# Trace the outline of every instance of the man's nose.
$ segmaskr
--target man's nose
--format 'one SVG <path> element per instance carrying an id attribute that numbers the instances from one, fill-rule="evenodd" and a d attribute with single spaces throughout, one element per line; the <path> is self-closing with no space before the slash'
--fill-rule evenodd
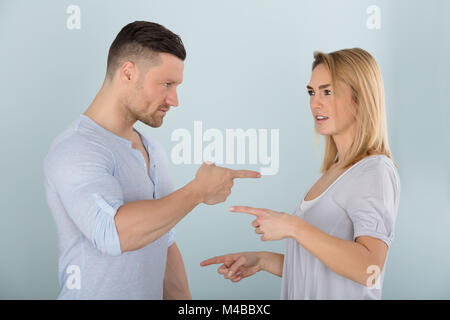
<path id="1" fill-rule="evenodd" d="M 179 103 L 178 104 L 178 99 L 176 90 L 173 90 L 167 95 L 166 100 L 166 104 L 175 107 L 177 107 Z"/>

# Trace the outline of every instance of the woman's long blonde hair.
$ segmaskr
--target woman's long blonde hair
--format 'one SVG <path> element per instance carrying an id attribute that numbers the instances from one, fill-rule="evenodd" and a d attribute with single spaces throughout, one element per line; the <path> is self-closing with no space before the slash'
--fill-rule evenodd
<path id="1" fill-rule="evenodd" d="M 393 159 L 389 148 L 388 139 L 383 80 L 378 66 L 374 58 L 365 50 L 358 48 L 345 49 L 329 53 L 325 53 L 318 51 L 314 52 L 314 61 L 312 66 L 312 70 L 320 64 L 324 64 L 328 69 L 330 73 L 333 87 L 336 91 L 336 82 L 342 82 L 348 85 L 351 89 L 356 108 L 351 108 L 352 112 L 355 117 L 355 138 L 346 155 L 346 159 L 340 168 L 347 168 L 369 155 L 383 154 L 390 158 L 394 163 L 397 166 Z M 321 169 L 322 174 L 328 170 L 332 165 L 338 161 L 337 147 L 331 135 L 325 136 L 325 151 Z M 315 134 L 317 140 L 318 134 L 315 128 Z"/>

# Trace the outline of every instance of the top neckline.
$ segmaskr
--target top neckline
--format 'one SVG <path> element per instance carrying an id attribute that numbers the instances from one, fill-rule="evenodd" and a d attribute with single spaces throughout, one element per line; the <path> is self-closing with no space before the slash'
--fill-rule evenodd
<path id="1" fill-rule="evenodd" d="M 303 203 L 310 204 L 314 202 L 320 198 L 336 183 L 343 177 L 353 168 L 358 165 L 364 162 L 368 159 L 381 156 L 382 157 L 386 157 L 386 155 L 382 154 L 378 154 L 376 155 L 372 155 L 365 158 L 359 161 L 354 164 L 335 179 L 326 190 L 323 191 L 320 195 L 315 198 L 311 200 L 305 200 L 305 198 L 308 193 L 311 189 L 308 190 L 304 195 L 302 199 Z"/>
<path id="2" fill-rule="evenodd" d="M 102 131 L 103 132 L 121 142 L 127 144 L 130 148 L 135 149 L 133 148 L 132 147 L 132 142 L 108 130 L 96 122 L 91 118 L 85 114 L 81 114 L 81 118 L 82 118 L 86 120 L 91 124 Z M 148 153 L 148 143 L 144 136 L 135 128 L 133 126 L 133 129 L 140 137 Z"/>

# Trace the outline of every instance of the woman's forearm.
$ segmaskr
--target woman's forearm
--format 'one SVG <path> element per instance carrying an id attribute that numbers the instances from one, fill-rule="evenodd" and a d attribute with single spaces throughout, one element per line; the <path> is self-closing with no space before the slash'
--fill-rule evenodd
<path id="1" fill-rule="evenodd" d="M 367 272 L 369 266 L 377 266 L 381 270 L 383 266 L 379 266 L 377 261 L 366 247 L 359 243 L 352 241 L 345 240 L 331 236 L 303 220 L 297 217 L 293 216 L 293 221 L 291 235 L 298 243 L 315 256 L 330 269 L 343 277 L 348 278 L 363 285 L 368 285 L 368 280 L 371 274 Z"/>
<path id="2" fill-rule="evenodd" d="M 260 258 L 261 270 L 263 270 L 278 276 L 282 277 L 284 259 L 284 255 L 272 252 L 268 252 L 264 251 L 265 252 L 259 252 L 258 254 Z"/>
<path id="3" fill-rule="evenodd" d="M 192 299 L 189 288 L 188 281 L 184 264 L 182 256 L 180 251 L 175 242 L 168 248 L 167 252 L 166 267 L 164 278 L 163 287 L 163 300 L 190 300 Z"/>

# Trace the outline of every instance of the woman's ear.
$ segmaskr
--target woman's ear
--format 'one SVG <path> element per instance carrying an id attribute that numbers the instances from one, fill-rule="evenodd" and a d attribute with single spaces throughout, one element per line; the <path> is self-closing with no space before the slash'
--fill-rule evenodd
<path id="1" fill-rule="evenodd" d="M 355 107 L 359 105 L 358 92 L 351 86 L 350 86 L 352 94 L 352 102 L 354 103 Z"/>

